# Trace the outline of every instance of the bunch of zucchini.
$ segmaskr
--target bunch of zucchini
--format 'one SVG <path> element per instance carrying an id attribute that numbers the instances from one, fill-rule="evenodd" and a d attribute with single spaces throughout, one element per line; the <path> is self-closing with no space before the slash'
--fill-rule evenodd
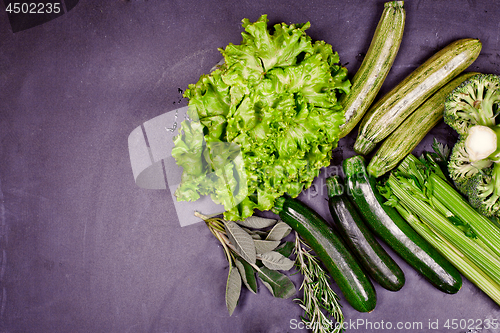
<path id="1" fill-rule="evenodd" d="M 375 187 L 375 179 L 367 173 L 364 158 L 358 155 L 344 161 L 343 166 L 345 177 L 345 185 L 337 175 L 327 179 L 330 212 L 334 223 L 331 225 L 318 214 L 297 199 L 282 197 L 275 209 L 282 221 L 291 226 L 308 244 L 323 264 L 340 289 L 346 300 L 355 309 L 361 312 L 370 312 L 375 308 L 377 298 L 372 279 L 385 289 L 392 291 L 399 291 L 405 284 L 404 272 L 378 242 L 375 235 L 381 239 L 396 253 L 433 285 L 443 292 L 451 294 L 458 292 L 462 284 L 462 278 L 457 269 L 415 231 L 399 214 L 394 208 L 383 204 L 384 200 Z"/>
<path id="2" fill-rule="evenodd" d="M 390 91 L 377 101 L 373 102 L 383 83 L 399 50 L 404 28 L 405 14 L 402 1 L 385 2 L 384 12 L 378 25 L 373 39 L 365 58 L 352 80 L 351 92 L 340 101 L 345 110 L 345 123 L 341 128 L 341 137 L 345 136 L 359 123 L 358 133 L 354 146 L 355 152 L 362 155 L 369 155 L 379 143 L 383 143 L 373 157 L 368 166 L 368 172 L 375 177 L 379 177 L 391 170 L 408 154 L 413 150 L 430 130 L 443 118 L 445 96 L 466 79 L 476 73 L 467 73 L 459 75 L 473 63 L 479 55 L 482 45 L 478 39 L 468 38 L 458 40 L 451 43 L 432 56 Z"/>
<path id="3" fill-rule="evenodd" d="M 438 105 L 444 105 L 445 91 L 441 88 L 472 64 L 479 54 L 481 49 L 481 42 L 477 39 L 461 39 L 450 44 L 435 54 L 413 72 L 372 106 L 361 121 L 357 138 L 353 149 L 359 154 L 366 155 L 372 151 L 378 143 L 385 139 L 399 127 L 406 132 L 402 139 L 418 143 L 413 137 L 422 135 L 416 130 L 415 123 L 425 130 L 430 130 L 436 123 L 433 117 L 418 116 L 427 112 L 421 105 L 425 102 L 435 93 Z M 442 117 L 443 109 L 439 108 L 431 108 L 436 115 Z M 417 114 L 411 121 L 406 121 L 411 114 Z M 403 152 L 401 159 L 408 154 Z M 419 123 L 425 121 L 425 126 Z M 392 148 L 399 148 L 393 144 Z M 399 138 L 390 138 L 394 140 Z"/>

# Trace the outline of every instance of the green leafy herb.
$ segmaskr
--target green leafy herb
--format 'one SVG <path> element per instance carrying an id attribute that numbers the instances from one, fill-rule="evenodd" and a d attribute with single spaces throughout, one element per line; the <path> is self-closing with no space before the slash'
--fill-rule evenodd
<path id="1" fill-rule="evenodd" d="M 229 271 L 227 280 L 225 297 L 228 310 L 231 316 L 236 307 L 240 296 L 241 288 L 243 284 L 253 293 L 257 293 L 257 277 L 275 297 L 286 298 L 290 297 L 297 292 L 293 282 L 285 275 L 276 270 L 290 270 L 294 265 L 294 261 L 283 255 L 288 252 L 288 256 L 292 253 L 288 250 L 290 242 L 285 242 L 280 249 L 282 253 L 274 250 L 281 244 L 281 239 L 273 240 L 264 240 L 260 238 L 267 238 L 272 233 L 274 238 L 285 237 L 288 233 L 281 227 L 272 229 L 268 231 L 260 230 L 253 230 L 243 227 L 232 221 L 228 221 L 217 217 L 207 217 L 195 211 L 195 215 L 203 219 L 211 232 L 222 244 L 226 257 L 229 263 Z M 261 226 L 265 225 L 270 226 L 277 225 L 275 219 L 271 224 L 269 219 L 251 219 L 250 224 Z M 257 236 L 257 239 L 252 238 L 252 235 Z"/>
<path id="2" fill-rule="evenodd" d="M 279 253 L 274 251 L 269 252 L 263 253 L 259 255 L 259 258 L 264 265 L 266 267 L 272 270 L 290 270 L 294 265 L 295 262 Z"/>
<path id="3" fill-rule="evenodd" d="M 283 222 L 278 222 L 270 231 L 266 238 L 266 240 L 280 240 L 285 237 L 291 232 L 292 228 L 287 224 Z"/>
<path id="4" fill-rule="evenodd" d="M 236 266 L 238 269 L 243 282 L 248 289 L 253 293 L 257 293 L 258 288 L 257 285 L 257 280 L 255 276 L 255 271 L 251 265 L 245 261 L 238 258 L 235 258 L 235 262 Z"/>
<path id="5" fill-rule="evenodd" d="M 298 299 L 299 304 L 304 311 L 305 315 L 302 320 L 306 326 L 311 328 L 314 333 L 337 333 L 343 331 L 344 318 L 338 296 L 331 288 L 328 276 L 319 263 L 315 256 L 310 253 L 310 250 L 296 232 L 295 244 L 296 260 L 296 265 L 298 269 L 304 277 L 301 287 L 303 294 L 302 299 Z"/>
<path id="6" fill-rule="evenodd" d="M 239 299 L 241 290 L 242 282 L 241 277 L 237 268 L 232 266 L 229 271 L 228 276 L 226 287 L 226 291 L 225 295 L 226 305 L 231 316 L 236 307 Z"/>
<path id="7" fill-rule="evenodd" d="M 248 217 L 243 220 L 239 221 L 236 221 L 239 225 L 250 228 L 257 229 L 261 229 L 273 226 L 277 223 L 277 220 L 273 219 L 265 218 L 253 215 L 249 217 Z"/>
<path id="8" fill-rule="evenodd" d="M 247 233 L 233 221 L 224 221 L 224 226 L 228 237 L 230 242 L 235 248 L 237 253 L 244 259 L 251 264 L 254 264 L 256 261 L 256 252 L 255 248 L 254 241 L 251 236 Z"/>
<path id="9" fill-rule="evenodd" d="M 262 240 L 267 238 L 268 232 L 261 230 L 257 230 L 249 228 L 243 227 L 241 228 L 246 232 L 255 240 Z"/>
<path id="10" fill-rule="evenodd" d="M 434 151 L 437 155 L 438 156 L 440 161 L 447 161 L 450 154 L 450 149 L 447 144 L 443 144 L 440 142 L 435 138 L 434 137 L 432 147 Z"/>
<path id="11" fill-rule="evenodd" d="M 285 242 L 276 248 L 275 251 L 280 253 L 286 257 L 291 257 L 289 256 L 293 253 L 295 246 L 295 242 L 293 241 L 289 241 Z"/>
<path id="12" fill-rule="evenodd" d="M 293 283 L 286 275 L 279 272 L 275 270 L 272 270 L 266 267 L 262 267 L 257 274 L 259 278 L 265 286 L 271 293 L 274 297 L 279 298 L 289 298 L 296 294 L 296 289 Z"/>
<path id="13" fill-rule="evenodd" d="M 254 240 L 255 247 L 256 251 L 257 254 L 261 254 L 272 251 L 281 244 L 280 240 L 275 241 L 263 240 Z"/>

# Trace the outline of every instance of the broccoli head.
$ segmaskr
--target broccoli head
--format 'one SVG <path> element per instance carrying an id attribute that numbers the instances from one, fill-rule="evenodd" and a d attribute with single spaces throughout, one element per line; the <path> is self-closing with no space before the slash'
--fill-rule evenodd
<path id="1" fill-rule="evenodd" d="M 496 117 L 500 100 L 500 76 L 492 74 L 478 74 L 473 76 L 450 93 L 445 100 L 444 122 L 458 132 L 459 138 L 452 150 L 448 163 L 448 171 L 458 190 L 466 196 L 473 207 L 486 216 L 500 216 L 500 148 L 498 144 L 500 137 L 500 127 L 496 123 Z"/>
<path id="2" fill-rule="evenodd" d="M 497 111 L 497 106 L 500 99 L 500 76 L 493 74 L 478 74 L 473 76 L 459 86 L 451 93 L 447 97 L 445 101 L 444 121 L 449 126 L 456 130 L 460 135 L 464 135 L 468 132 L 469 128 L 475 125 L 491 126 L 495 125 L 495 118 Z"/>
<path id="3" fill-rule="evenodd" d="M 500 190 L 499 192 L 500 184 L 500 166 L 496 164 L 492 167 L 486 168 L 470 177 L 466 183 L 462 185 L 464 192 L 467 194 L 470 204 L 482 214 L 489 217 L 492 216 L 500 216 Z"/>

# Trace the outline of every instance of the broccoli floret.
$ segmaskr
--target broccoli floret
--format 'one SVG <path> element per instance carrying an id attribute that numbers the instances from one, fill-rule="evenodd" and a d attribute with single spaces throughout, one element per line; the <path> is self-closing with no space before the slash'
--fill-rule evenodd
<path id="1" fill-rule="evenodd" d="M 465 135 L 470 127 L 476 125 L 491 126 L 495 125 L 495 118 L 497 110 L 497 104 L 500 100 L 500 76 L 493 74 L 477 74 L 457 87 L 453 92 L 448 95 L 445 101 L 444 122 L 454 129 L 461 135 Z"/>
<path id="2" fill-rule="evenodd" d="M 500 76 L 492 74 L 479 74 L 473 76 L 454 90 L 445 100 L 444 121 L 459 133 L 459 139 L 453 148 L 448 164 L 448 171 L 458 190 L 466 196 L 473 207 L 486 216 L 500 216 L 500 148 L 498 144 L 500 137 L 500 127 L 496 123 L 496 117 L 500 100 Z"/>
<path id="3" fill-rule="evenodd" d="M 466 183 L 474 176 L 479 173 L 482 169 L 490 167 L 493 161 L 486 159 L 474 162 L 469 159 L 469 155 L 465 147 L 465 137 L 460 137 L 456 144 L 454 146 L 448 162 L 448 169 L 450 176 L 454 181 L 457 188 L 462 192 L 462 188 L 467 187 Z"/>
<path id="4" fill-rule="evenodd" d="M 489 217 L 492 216 L 500 216 L 500 188 L 498 183 L 500 182 L 500 166 L 496 163 L 493 167 L 487 168 L 471 177 L 463 187 L 469 199 L 470 204 L 482 214 Z"/>

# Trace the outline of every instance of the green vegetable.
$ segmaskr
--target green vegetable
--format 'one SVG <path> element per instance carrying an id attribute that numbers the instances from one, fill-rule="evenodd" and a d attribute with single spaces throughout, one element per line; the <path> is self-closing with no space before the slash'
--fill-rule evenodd
<path id="1" fill-rule="evenodd" d="M 345 298 L 354 309 L 361 312 L 370 312 L 376 307 L 376 295 L 375 290 L 370 280 L 365 274 L 355 258 L 343 243 L 339 235 L 330 228 L 325 220 L 315 212 L 296 199 L 285 197 L 281 197 L 276 201 L 276 205 L 274 211 L 279 214 L 280 218 L 294 229 L 304 240 L 324 265 L 332 278 L 336 282 Z"/>
<path id="2" fill-rule="evenodd" d="M 420 105 L 435 92 L 474 62 L 481 50 L 481 42 L 476 39 L 461 39 L 450 44 L 435 54 L 425 62 L 371 107 L 363 118 L 359 129 L 359 133 L 353 149 L 360 154 L 365 155 L 372 151 L 378 143 L 384 139 L 391 133 Z"/>
<path id="3" fill-rule="evenodd" d="M 500 76 L 491 74 L 478 74 L 455 89 L 447 98 L 445 104 L 444 119 L 447 124 L 458 132 L 459 138 L 452 151 L 448 166 L 450 176 L 459 190 L 467 197 L 472 206 L 479 210 L 482 215 L 500 217 L 500 148 L 498 144 L 500 128 L 496 123 L 496 117 L 500 100 Z"/>
<path id="4" fill-rule="evenodd" d="M 404 1 L 391 1 L 384 4 L 384 10 L 378 24 L 369 48 L 360 67 L 352 79 L 352 85 L 350 93 L 341 97 L 340 102 L 345 110 L 345 116 L 346 122 L 341 127 L 340 138 L 344 137 L 356 126 L 372 103 L 378 93 L 390 70 L 398 52 L 403 35 L 406 15 L 404 8 Z"/>
<path id="5" fill-rule="evenodd" d="M 202 75 L 197 84 L 191 84 L 185 94 L 189 101 L 188 115 L 192 120 L 181 123 L 180 133 L 174 140 L 175 146 L 171 152 L 178 165 L 183 167 L 182 181 L 175 193 L 178 201 L 193 201 L 204 195 L 210 195 L 213 201 L 225 205 L 225 219 L 237 221 L 252 215 L 255 209 L 264 211 L 273 208 L 275 199 L 286 193 L 293 197 L 297 196 L 303 189 L 309 187 L 321 168 L 329 165 L 332 149 L 337 146 L 340 126 L 344 121 L 344 112 L 337 99 L 341 94 L 349 92 L 350 86 L 345 68 L 339 65 L 339 57 L 329 44 L 322 41 L 313 42 L 305 32 L 311 24 L 276 24 L 272 33 L 268 30 L 267 18 L 264 14 L 254 23 L 243 19 L 243 39 L 240 45 L 229 44 L 222 52 L 225 63 L 208 75 Z"/>
<path id="6" fill-rule="evenodd" d="M 207 217 L 195 211 L 196 216 L 204 220 L 207 226 L 214 236 L 220 241 L 229 264 L 228 278 L 226 284 L 225 300 L 229 315 L 233 313 L 239 301 L 242 285 L 246 286 L 252 293 L 257 293 L 257 277 L 273 296 L 279 298 L 288 298 L 296 294 L 296 288 L 288 276 L 277 271 L 280 270 L 289 271 L 294 265 L 295 261 L 288 258 L 293 250 L 293 242 L 285 242 L 283 246 L 279 246 L 282 238 L 290 232 L 291 228 L 284 223 L 271 219 L 253 216 L 238 223 L 215 217 Z M 247 227 L 272 228 L 266 231 L 262 230 L 247 229 Z M 272 237 L 273 240 L 264 240 Z M 264 246 L 261 242 L 266 242 Z"/>
<path id="7" fill-rule="evenodd" d="M 498 284 L 480 270 L 479 267 L 466 257 L 455 247 L 449 242 L 437 233 L 410 211 L 403 207 L 399 202 L 395 203 L 391 202 L 401 215 L 412 227 L 418 233 L 444 256 L 451 263 L 470 281 L 475 284 L 478 288 L 482 290 L 493 300 L 500 306 L 500 285 Z"/>
<path id="8" fill-rule="evenodd" d="M 306 326 L 311 328 L 313 333 L 338 333 L 342 331 L 344 327 L 344 317 L 338 295 L 331 289 L 328 274 L 324 271 L 316 257 L 311 253 L 308 247 L 295 231 L 295 241 L 296 267 L 303 276 L 303 281 L 300 287 L 304 293 L 302 299 L 297 299 L 305 314 L 302 320 Z"/>
<path id="9" fill-rule="evenodd" d="M 353 204 L 345 193 L 343 184 L 339 184 L 339 176 L 333 176 L 326 180 L 328 189 L 329 207 L 332 217 L 339 232 L 342 236 L 349 249 L 357 256 L 358 260 L 373 279 L 383 287 L 392 291 L 396 291 L 402 288 L 405 282 L 404 273 L 400 268 L 377 241 L 356 210 Z"/>
<path id="10" fill-rule="evenodd" d="M 439 253 L 427 242 L 411 228 L 395 209 L 384 204 L 385 200 L 376 188 L 375 179 L 367 174 L 363 156 L 357 155 L 344 161 L 343 165 L 347 188 L 358 210 L 363 216 L 369 227 L 398 254 L 419 273 L 441 291 L 452 294 L 458 292 L 461 287 L 462 281 L 459 272 Z"/>
<path id="11" fill-rule="evenodd" d="M 408 155 L 398 168 L 392 172 L 386 183 L 385 194 L 389 199 L 389 205 L 399 204 L 414 214 L 441 238 L 447 242 L 461 254 L 469 265 L 468 270 L 475 268 L 475 272 L 469 271 L 469 275 L 474 281 L 484 284 L 491 279 L 494 283 L 489 282 L 489 287 L 500 284 L 500 260 L 498 243 L 500 230 L 487 219 L 478 214 L 474 214 L 474 209 L 468 205 L 447 181 L 438 165 L 428 156 L 418 159 L 412 155 Z"/>
<path id="12" fill-rule="evenodd" d="M 401 125 L 384 140 L 380 147 L 370 161 L 367 167 L 368 173 L 375 177 L 379 177 L 391 170 L 416 147 L 426 135 L 437 123 L 443 119 L 444 101 L 450 92 L 466 80 L 477 73 L 462 73 L 440 89 L 415 110 L 409 117 L 405 119 Z"/>

